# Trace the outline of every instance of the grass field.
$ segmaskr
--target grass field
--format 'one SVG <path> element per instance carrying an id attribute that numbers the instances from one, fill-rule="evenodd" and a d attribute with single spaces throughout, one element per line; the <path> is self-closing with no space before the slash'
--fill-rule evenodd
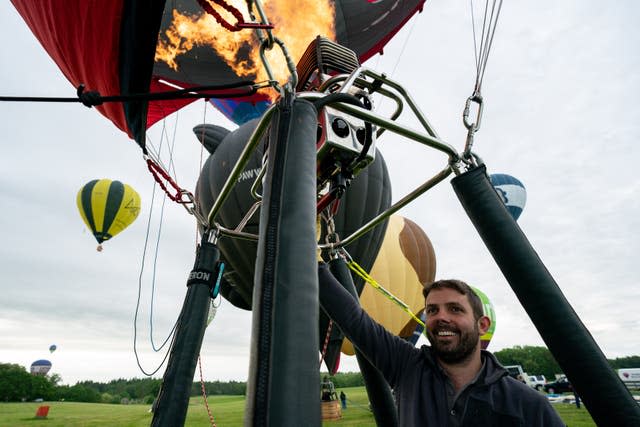
<path id="1" fill-rule="evenodd" d="M 136 427 L 149 426 L 152 418 L 148 405 L 119 405 L 64 402 L 48 402 L 40 403 L 29 402 L 25 403 L 0 403 L 0 427 L 115 427 Z M 373 417 L 368 408 L 368 401 L 364 387 L 344 388 L 348 400 L 347 409 L 342 411 L 342 419 L 335 421 L 325 421 L 322 426 L 327 427 L 355 426 L 362 427 L 376 426 Z M 211 396 L 207 400 L 216 424 L 221 427 L 234 427 L 243 425 L 244 405 L 244 396 Z M 573 404 L 553 404 L 561 417 L 569 427 L 591 427 L 596 426 L 583 406 L 579 411 Z M 185 425 L 191 427 L 211 425 L 203 398 L 191 398 Z M 42 405 L 50 405 L 49 416 L 45 419 L 34 418 L 37 408 Z"/>

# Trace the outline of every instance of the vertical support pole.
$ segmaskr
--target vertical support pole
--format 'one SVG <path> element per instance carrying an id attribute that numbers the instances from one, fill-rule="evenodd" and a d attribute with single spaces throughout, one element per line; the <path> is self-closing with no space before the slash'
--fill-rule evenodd
<path id="1" fill-rule="evenodd" d="M 219 258 L 219 251 L 216 245 L 207 241 L 208 235 L 205 235 L 198 250 L 195 263 L 187 284 L 188 288 L 180 315 L 176 327 L 169 358 L 155 407 L 154 415 L 151 425 L 160 427 L 169 426 L 183 426 L 185 422 L 195 370 L 206 327 L 206 322 L 210 303 L 209 288 L 211 281 L 215 281 L 215 271 L 217 262 Z"/>
<path id="2" fill-rule="evenodd" d="M 268 166 L 264 184 L 263 204 L 261 208 L 259 236 L 253 299 L 253 319 L 250 366 L 245 413 L 245 426 L 321 426 L 320 397 L 320 379 L 318 361 L 318 280 L 316 272 L 316 151 L 317 113 L 313 105 L 307 101 L 294 99 L 293 95 L 287 95 L 281 100 L 272 122 L 268 150 Z"/>
<path id="3" fill-rule="evenodd" d="M 487 177 L 485 166 L 480 166 L 453 179 L 452 183 L 456 193 L 469 217 L 516 295 L 553 355 L 577 391 L 597 425 L 640 426 L 640 407 L 611 367 L 593 338 L 573 309 L 527 239 L 500 199 Z"/>

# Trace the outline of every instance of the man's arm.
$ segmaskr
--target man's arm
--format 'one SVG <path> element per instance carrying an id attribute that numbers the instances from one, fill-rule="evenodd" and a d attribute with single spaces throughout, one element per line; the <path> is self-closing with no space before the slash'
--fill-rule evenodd
<path id="1" fill-rule="evenodd" d="M 359 303 L 335 278 L 326 264 L 321 263 L 318 270 L 320 286 L 320 304 L 329 317 L 338 325 L 344 334 L 371 363 L 379 369 L 391 384 L 395 383 L 397 373 L 401 370 L 406 358 L 414 354 L 415 348 L 408 342 L 392 334 L 372 319 L 361 307 Z"/>

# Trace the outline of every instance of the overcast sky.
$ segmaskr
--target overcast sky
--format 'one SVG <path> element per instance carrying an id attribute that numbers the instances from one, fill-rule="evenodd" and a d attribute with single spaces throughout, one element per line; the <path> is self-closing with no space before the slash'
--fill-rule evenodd
<path id="1" fill-rule="evenodd" d="M 138 328 L 138 351 L 144 370 L 154 372 L 165 352 L 153 352 L 149 336 L 151 296 L 154 291 L 153 344 L 156 348 L 164 341 L 181 307 L 197 241 L 195 223 L 182 207 L 167 201 L 160 230 L 161 198 L 153 193 L 153 181 L 136 145 L 95 110 L 76 104 L 0 103 L 3 133 L 0 166 L 0 362 L 20 364 L 28 368 L 35 359 L 47 358 L 67 385 L 86 379 L 101 381 L 142 376 L 133 352 L 133 321 L 140 282 L 142 290 Z M 485 111 L 474 147 L 492 173 L 508 173 L 520 179 L 527 189 L 527 204 L 518 223 L 608 358 L 640 354 L 639 278 L 640 179 L 634 165 L 640 157 L 640 107 L 639 5 L 635 2 L 547 1 L 504 3 L 484 80 Z M 367 64 L 404 85 L 443 139 L 462 151 L 466 133 L 460 113 L 476 79 L 469 2 L 433 0 L 386 46 L 384 55 L 373 57 Z M 497 312 L 497 328 L 489 349 L 495 351 L 516 345 L 543 345 L 542 340 L 469 221 L 448 182 L 444 182 L 400 212 L 420 225 L 432 240 L 437 258 L 437 278 L 458 277 L 482 289 L 492 301 Z M 8 2 L 0 2 L 4 44 L 0 52 L 0 95 L 73 97 L 75 92 Z M 74 198 L 82 185 L 94 178 L 118 179 L 135 187 L 142 197 L 142 211 L 136 222 L 97 252 L 95 241 L 78 214 Z M 205 380 L 247 379 L 251 314 L 223 301 L 206 333 L 201 353 Z M 445 157 L 388 133 L 377 142 L 389 166 L 395 201 L 444 167 Z M 167 119 L 165 126 L 172 131 L 177 122 L 175 159 L 179 185 L 193 191 L 201 162 L 201 150 L 191 128 L 204 121 L 234 127 L 217 113 L 199 102 Z M 162 123 L 151 129 L 151 137 L 160 140 Z M 358 369 L 352 357 L 342 363 L 346 370 Z M 52 343 L 59 348 L 52 354 L 47 350 Z"/>

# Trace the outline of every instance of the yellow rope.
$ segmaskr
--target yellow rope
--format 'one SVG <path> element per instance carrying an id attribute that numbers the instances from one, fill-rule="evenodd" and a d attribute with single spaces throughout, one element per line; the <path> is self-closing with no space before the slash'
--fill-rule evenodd
<path id="1" fill-rule="evenodd" d="M 413 313 L 408 305 L 396 297 L 382 286 L 374 279 L 359 265 L 355 261 L 351 260 L 347 264 L 351 270 L 352 270 L 382 294 L 393 302 L 401 308 L 406 312 L 419 324 L 423 327 L 425 327 L 424 322 L 417 316 Z"/>

